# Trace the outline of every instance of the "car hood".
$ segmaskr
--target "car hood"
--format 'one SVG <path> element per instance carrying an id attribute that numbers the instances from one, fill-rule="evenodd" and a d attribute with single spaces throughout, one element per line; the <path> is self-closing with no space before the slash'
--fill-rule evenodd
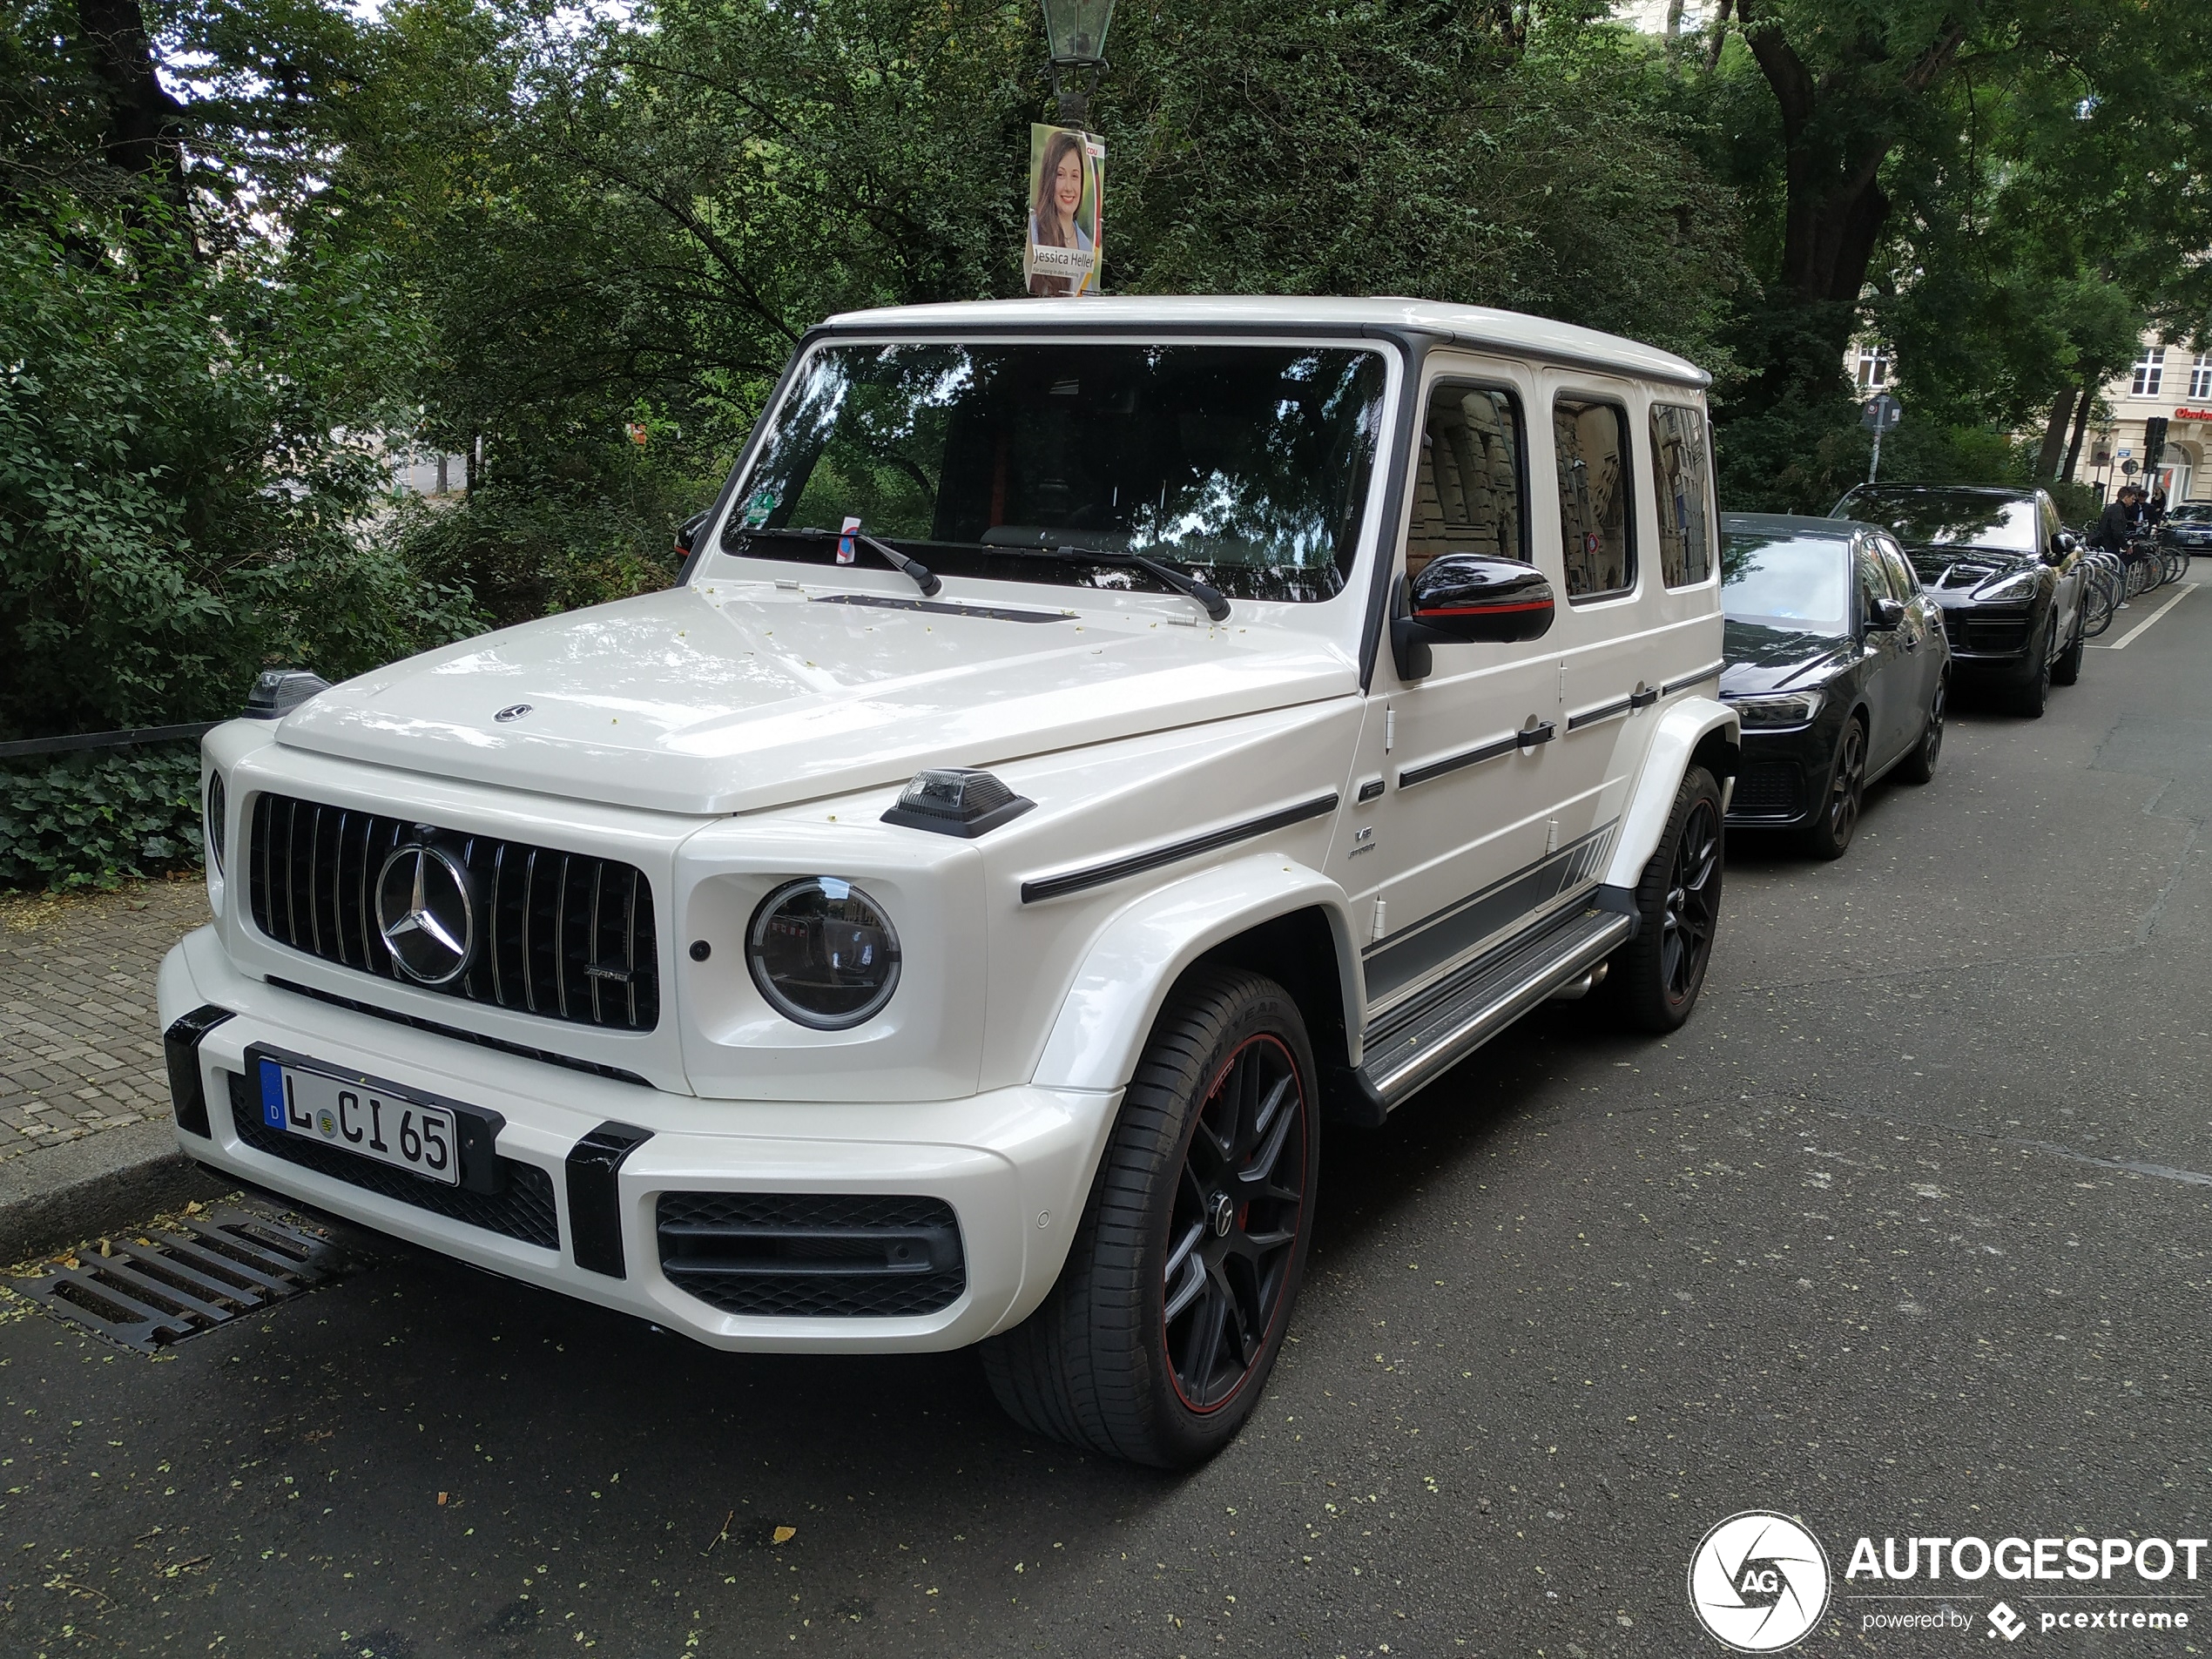
<path id="1" fill-rule="evenodd" d="M 2041 561 L 2033 553 L 1946 546 L 1905 548 L 1905 555 L 1925 587 L 1938 597 L 1939 602 L 1977 590 L 2021 570 L 2040 568 Z"/>
<path id="2" fill-rule="evenodd" d="M 1007 605 L 1050 621 L 1013 621 L 950 605 L 922 610 L 908 601 L 742 583 L 678 589 L 519 625 L 408 659 L 320 693 L 284 718 L 276 735 L 281 745 L 341 758 L 566 797 L 698 814 L 745 811 L 902 781 L 925 765 L 975 765 L 1355 692 L 1357 664 L 1324 639 L 1298 631 L 1166 624 L 1155 610 L 1063 614 L 1055 604 Z"/>
<path id="3" fill-rule="evenodd" d="M 1817 631 L 1791 630 L 1729 618 L 1723 629 L 1723 652 L 1727 664 L 1721 681 L 1724 694 L 1747 695 L 1804 689 L 1816 685 L 1858 659 L 1858 647 L 1849 637 Z"/>

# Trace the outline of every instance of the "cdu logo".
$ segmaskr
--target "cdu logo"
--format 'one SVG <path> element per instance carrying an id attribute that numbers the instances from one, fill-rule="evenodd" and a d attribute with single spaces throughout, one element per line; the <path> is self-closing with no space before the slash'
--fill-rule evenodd
<path id="1" fill-rule="evenodd" d="M 1813 1629 L 1827 1607 L 1831 1575 L 1824 1549 L 1811 1532 L 1788 1516 L 1751 1510 L 1731 1517 L 1710 1529 L 1694 1553 L 1689 1575 L 1689 1598 L 1699 1622 L 1716 1640 L 1742 1653 L 1772 1653 L 1794 1645 Z"/>

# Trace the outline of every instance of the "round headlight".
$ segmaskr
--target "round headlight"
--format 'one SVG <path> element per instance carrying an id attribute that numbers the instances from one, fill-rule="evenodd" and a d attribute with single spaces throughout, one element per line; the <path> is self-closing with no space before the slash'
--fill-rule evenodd
<path id="1" fill-rule="evenodd" d="M 896 989 L 901 957 L 897 935 L 886 913 L 860 888 L 837 878 L 816 877 L 788 882 L 772 892 L 755 912 L 749 931 L 748 960 L 752 979 L 769 1002 L 788 1019 L 816 1029 L 840 1029 L 860 1024 L 881 1010 Z"/>
<path id="2" fill-rule="evenodd" d="M 211 772 L 206 790 L 204 829 L 206 846 L 215 872 L 219 875 L 224 873 L 226 796 L 221 773 Z"/>

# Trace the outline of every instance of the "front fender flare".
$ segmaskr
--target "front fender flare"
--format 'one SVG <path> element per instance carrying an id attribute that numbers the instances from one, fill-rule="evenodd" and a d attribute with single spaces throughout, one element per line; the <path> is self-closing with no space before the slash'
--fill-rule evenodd
<path id="1" fill-rule="evenodd" d="M 1635 890 L 1664 832 L 1681 780 L 1702 746 L 1712 741 L 1723 742 L 1730 751 L 1740 751 L 1740 720 L 1736 711 L 1716 698 L 1693 696 L 1673 704 L 1662 713 L 1649 749 L 1635 794 L 1622 815 L 1622 826 L 1603 881 L 1606 886 Z"/>
<path id="2" fill-rule="evenodd" d="M 1341 886 L 1311 868 L 1276 855 L 1256 853 L 1204 870 L 1145 894 L 1112 918 L 1096 934 L 1079 967 L 1037 1063 L 1032 1081 L 1043 1088 L 1117 1090 L 1128 1082 L 1170 989 L 1184 971 L 1207 952 L 1251 927 L 1297 911 L 1318 907 L 1329 921 L 1346 1033 L 1357 1034 L 1364 1024 L 1364 994 L 1346 897 Z"/>

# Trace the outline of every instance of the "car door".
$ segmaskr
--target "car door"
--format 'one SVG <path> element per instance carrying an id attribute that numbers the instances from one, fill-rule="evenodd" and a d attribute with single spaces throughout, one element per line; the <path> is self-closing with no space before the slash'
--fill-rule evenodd
<path id="1" fill-rule="evenodd" d="M 1942 664 L 1937 637 L 1942 624 L 1932 600 L 1925 595 L 1900 548 L 1887 536 L 1874 537 L 1876 548 L 1889 577 L 1892 593 L 1906 605 L 1905 620 L 1897 632 L 1904 656 L 1898 705 L 1904 724 L 1899 751 L 1918 740 Z"/>
<path id="2" fill-rule="evenodd" d="M 1642 711 L 1656 703 L 1662 662 L 1682 672 L 1658 647 L 1662 626 L 1660 583 L 1648 543 L 1656 517 L 1642 497 L 1653 492 L 1653 473 L 1635 439 L 1647 414 L 1640 388 L 1581 373 L 1552 372 L 1547 424 L 1553 447 L 1552 498 L 1557 508 L 1557 555 L 1567 577 L 1554 634 L 1564 716 L 1559 748 L 1552 761 L 1561 845 L 1609 845 L 1654 721 Z"/>
<path id="3" fill-rule="evenodd" d="M 1880 602 L 1895 598 L 1885 564 L 1875 537 L 1863 534 L 1853 541 L 1854 596 L 1863 662 L 1862 683 L 1868 710 L 1867 748 L 1872 767 L 1883 766 L 1904 747 L 1914 704 L 1911 682 L 1913 655 L 1905 648 L 1903 627 L 1885 627 L 1879 615 Z"/>
<path id="4" fill-rule="evenodd" d="M 1552 799 L 1545 772 L 1559 719 L 1559 671 L 1548 640 L 1508 644 L 1436 644 L 1426 678 L 1402 678 L 1388 648 L 1378 662 L 1354 785 L 1354 803 L 1334 858 L 1368 927 L 1365 968 L 1370 1008 L 1388 1004 L 1526 925 L 1556 897 L 1557 876 L 1547 862 Z M 1430 358 L 1406 519 L 1390 553 L 1395 580 L 1407 580 L 1437 554 L 1464 550 L 1536 562 L 1528 509 L 1528 414 L 1534 387 L 1524 367 L 1436 354 Z"/>

